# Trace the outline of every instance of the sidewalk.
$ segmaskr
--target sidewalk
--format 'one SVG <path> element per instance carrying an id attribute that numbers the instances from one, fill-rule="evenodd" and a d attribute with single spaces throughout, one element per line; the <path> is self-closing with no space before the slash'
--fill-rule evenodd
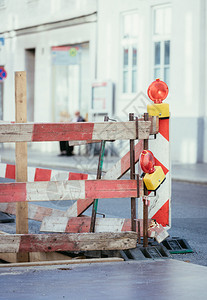
<path id="1" fill-rule="evenodd" d="M 93 157 L 76 155 L 70 156 L 58 156 L 59 153 L 55 152 L 39 152 L 32 150 L 28 148 L 28 165 L 30 166 L 61 170 L 73 171 L 92 174 L 96 174 L 98 162 L 98 156 Z M 194 183 L 207 184 L 207 164 L 172 164 L 172 180 L 190 182 Z M 0 148 L 0 162 L 14 164 L 15 160 L 15 153 L 14 149 L 10 149 Z M 104 158 L 103 171 L 106 171 L 112 167 L 119 159 L 118 157 L 109 157 L 107 156 Z"/>

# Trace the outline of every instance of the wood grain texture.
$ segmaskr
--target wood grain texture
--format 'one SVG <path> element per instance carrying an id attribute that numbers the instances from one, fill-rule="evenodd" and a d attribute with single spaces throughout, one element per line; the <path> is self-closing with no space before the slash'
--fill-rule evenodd
<path id="1" fill-rule="evenodd" d="M 117 262 L 125 261 L 124 260 L 124 259 L 117 257 L 112 257 L 110 258 L 101 258 L 83 259 L 75 259 L 67 260 L 61 261 L 63 260 L 55 261 L 46 261 L 36 262 L 20 263 L 2 264 L 0 264 L 0 268 L 4 268 L 23 267 L 42 266 L 58 265 L 62 265 L 81 264 L 102 263 Z"/>
<path id="2" fill-rule="evenodd" d="M 40 231 L 47 232 L 59 232 L 78 233 L 89 232 L 91 219 L 90 217 L 71 217 L 73 218 L 60 217 L 54 218 L 56 217 L 45 217 L 42 223 L 41 224 Z M 101 232 L 115 232 L 130 231 L 131 229 L 131 221 L 130 219 L 120 218 L 97 218 L 96 220 L 95 227 L 95 231 L 96 233 Z M 140 230 L 142 236 L 142 222 L 140 222 L 141 227 Z M 138 220 L 141 221 L 143 220 Z"/>
<path id="3" fill-rule="evenodd" d="M 44 182 L 16 183 L 0 183 L 0 202 L 18 202 L 43 201 L 56 201 L 84 199 L 91 199 L 116 198 L 120 198 L 137 197 L 137 180 L 72 180 L 70 181 L 54 181 Z"/>
<path id="4" fill-rule="evenodd" d="M 136 247 L 137 237 L 137 233 L 131 232 L 112 233 L 106 232 L 108 233 L 77 233 L 49 234 L 28 234 L 24 235 L 20 234 L 16 235 L 0 235 L 0 253 L 6 253 L 29 252 L 42 252 L 65 251 L 78 251 L 101 250 L 120 250 L 134 248 Z"/>
<path id="5" fill-rule="evenodd" d="M 78 122 L 76 123 L 45 123 L 13 124 L 7 123 L 0 124 L 0 142 L 15 142 L 50 141 L 80 141 L 87 140 L 85 141 L 108 140 L 121 140 L 136 139 L 136 129 L 135 122 L 107 122 L 107 126 L 105 122 L 97 123 Z M 138 139 L 148 139 L 150 134 L 151 122 L 139 121 L 139 126 Z"/>
<path id="6" fill-rule="evenodd" d="M 27 123 L 27 101 L 26 78 L 26 72 L 16 72 L 15 75 L 15 123 Z M 16 165 L 15 174 L 16 182 L 27 182 L 27 143 L 23 141 L 24 142 L 17 142 L 15 145 L 15 153 Z M 24 234 L 28 233 L 28 203 L 18 202 L 16 205 L 16 233 Z M 24 262 L 29 260 L 28 254 L 24 253 L 25 254 L 18 254 L 17 257 L 18 261 Z"/>

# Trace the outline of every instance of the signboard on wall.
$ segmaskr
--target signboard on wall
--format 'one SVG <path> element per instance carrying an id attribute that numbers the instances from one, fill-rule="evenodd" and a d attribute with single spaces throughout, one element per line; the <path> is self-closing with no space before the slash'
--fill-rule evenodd
<path id="1" fill-rule="evenodd" d="M 52 47 L 52 64 L 55 65 L 74 65 L 79 64 L 80 60 L 81 48 L 80 46 L 58 46 L 56 47 Z"/>
<path id="2" fill-rule="evenodd" d="M 107 114 L 111 116 L 112 116 L 114 111 L 113 110 L 114 103 L 113 96 L 113 84 L 112 82 L 108 80 L 109 81 L 98 81 L 93 83 L 92 86 L 92 93 L 91 110 L 92 114 Z"/>

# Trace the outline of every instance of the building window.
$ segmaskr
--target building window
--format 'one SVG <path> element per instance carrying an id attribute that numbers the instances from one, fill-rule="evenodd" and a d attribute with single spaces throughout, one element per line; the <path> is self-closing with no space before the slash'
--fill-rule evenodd
<path id="1" fill-rule="evenodd" d="M 137 58 L 138 53 L 137 49 L 138 39 L 138 14 L 136 13 L 128 13 L 123 15 L 122 16 L 122 26 L 121 49 L 121 54 L 122 60 L 121 64 L 122 72 L 122 93 L 136 93 L 137 91 L 137 66 L 138 56 Z"/>
<path id="2" fill-rule="evenodd" d="M 165 7 L 154 7 L 153 10 L 153 79 L 159 78 L 165 81 L 169 86 L 170 82 L 170 46 L 171 24 L 171 7 L 163 6 Z"/>

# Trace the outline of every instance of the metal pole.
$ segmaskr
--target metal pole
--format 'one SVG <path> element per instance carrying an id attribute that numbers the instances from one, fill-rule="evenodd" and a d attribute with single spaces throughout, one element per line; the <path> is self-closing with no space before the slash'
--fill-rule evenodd
<path id="1" fill-rule="evenodd" d="M 134 140 L 130 140 L 130 179 L 133 180 L 135 179 L 135 159 L 134 144 Z M 131 200 L 131 229 L 132 231 L 136 231 L 136 220 L 135 222 L 136 216 L 136 198 L 132 197 Z M 134 121 L 134 113 L 129 113 L 129 121 Z"/>
<path id="2" fill-rule="evenodd" d="M 148 191 L 144 185 L 144 189 L 143 206 L 143 246 L 146 247 L 148 246 L 148 203 L 147 199 L 148 195 Z M 148 139 L 144 139 L 144 149 L 147 150 L 148 148 Z M 144 113 L 144 121 L 148 121 L 149 119 L 149 117 L 148 113 Z"/>
<path id="3" fill-rule="evenodd" d="M 99 155 L 99 160 L 97 172 L 97 175 L 96 179 L 101 179 L 102 172 L 103 162 L 105 151 L 105 147 L 106 141 L 101 141 L 101 147 Z M 91 222 L 90 227 L 90 232 L 95 232 L 95 226 L 97 210 L 98 203 L 98 199 L 94 199 L 92 210 Z M 107 116 L 105 116 L 104 119 L 104 121 L 108 121 L 109 117 Z"/>

